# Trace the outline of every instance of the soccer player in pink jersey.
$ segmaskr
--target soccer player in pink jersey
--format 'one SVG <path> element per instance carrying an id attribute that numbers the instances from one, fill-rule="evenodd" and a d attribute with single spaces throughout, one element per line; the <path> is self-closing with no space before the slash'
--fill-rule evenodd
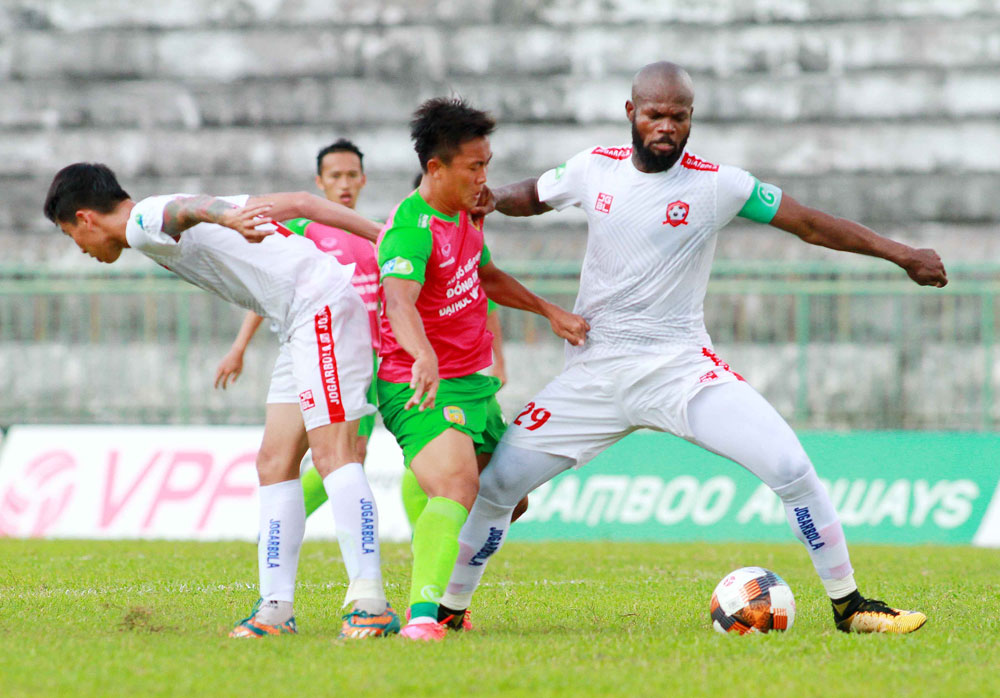
<path id="1" fill-rule="evenodd" d="M 341 265 L 355 264 L 351 283 L 361 298 L 368 313 L 372 339 L 373 373 L 377 365 L 378 333 L 378 267 L 372 242 L 347 231 L 304 218 L 296 218 L 283 223 L 289 230 L 311 240 L 320 251 L 333 255 Z M 342 138 L 320 150 L 316 159 L 316 185 L 330 201 L 334 201 L 355 210 L 361 191 L 367 182 L 363 164 L 363 153 L 352 141 Z M 263 319 L 252 311 L 248 311 L 230 349 L 220 362 L 215 376 L 215 387 L 225 389 L 230 381 L 235 382 L 242 372 L 245 351 Z M 328 500 L 322 477 L 314 467 L 310 466 L 302 474 L 301 478 L 307 518 Z M 367 442 L 374 428 L 375 418 L 373 414 L 359 419 L 357 450 L 362 464 L 367 452 Z M 266 403 L 298 403 L 298 397 L 293 386 L 272 385 Z M 375 385 L 373 380 L 368 392 L 369 402 L 376 403 Z"/>
<path id="2" fill-rule="evenodd" d="M 358 420 L 376 411 L 366 396 L 372 375 L 371 334 L 364 304 L 351 287 L 351 271 L 308 241 L 287 231 L 275 236 L 272 220 L 305 217 L 374 239 L 379 227 L 345 206 L 305 193 L 278 193 L 261 197 L 153 196 L 134 203 L 107 166 L 79 162 L 62 169 L 53 179 L 44 206 L 45 215 L 73 239 L 82 251 L 105 263 L 115 262 L 126 247 L 135 249 L 190 283 L 274 321 L 282 344 L 272 377 L 272 390 L 291 391 L 297 400 L 267 404 L 263 440 L 257 456 L 260 508 L 258 554 L 261 597 L 249 616 L 234 627 L 230 637 L 256 638 L 297 632 L 293 607 L 296 571 L 306 522 L 298 467 L 308 447 L 328 490 L 350 584 L 344 602 L 352 604 L 351 622 L 345 621 L 341 637 L 366 637 L 399 631 L 399 620 L 386 601 L 381 575 L 377 509 L 357 451 Z"/>
<path id="3" fill-rule="evenodd" d="M 378 392 L 380 413 L 404 452 L 404 461 L 429 499 L 416 521 L 412 537 L 413 565 L 410 596 L 410 620 L 400 634 L 414 640 L 441 640 L 449 623 L 461 628 L 463 617 L 439 617 L 439 600 L 459 552 L 458 535 L 477 493 L 480 468 L 488 459 L 505 426 L 494 396 L 501 384 L 497 378 L 477 373 L 491 364 L 491 335 L 486 329 L 487 295 L 498 303 L 545 315 L 556 334 L 575 344 L 582 343 L 588 326 L 584 320 L 536 296 L 493 264 L 480 225 L 468 216 L 485 186 L 491 151 L 488 137 L 496 125 L 491 117 L 458 99 L 437 98 L 423 103 L 411 122 L 411 133 L 424 175 L 420 187 L 397 206 L 378 240 L 378 258 L 381 271 L 382 317 Z"/>
<path id="4" fill-rule="evenodd" d="M 879 257 L 899 265 L 917 284 L 940 287 L 948 283 L 944 267 L 934 250 L 916 249 L 880 236 L 860 224 L 809 208 L 739 168 L 711 163 L 686 150 L 693 109 L 694 89 L 689 75 L 677 65 L 665 62 L 647 65 L 636 74 L 625 110 L 632 129 L 632 144 L 589 148 L 544 175 L 490 191 L 477 213 L 495 211 L 522 217 L 575 205 L 587 213 L 589 233 L 575 310 L 592 326 L 585 344 L 567 347 L 566 369 L 534 398 L 506 432 L 481 480 L 479 495 L 460 536 L 461 553 L 442 603 L 453 610 L 467 609 L 488 560 L 502 545 L 514 506 L 527 493 L 570 467 L 579 467 L 634 430 L 645 427 L 679 436 L 739 463 L 766 483 L 782 499 L 792 530 L 806 548 L 832 602 L 836 628 L 846 632 L 912 633 L 926 622 L 925 614 L 897 609 L 859 594 L 840 520 L 809 459 L 790 427 L 767 401 L 715 354 L 704 324 L 703 303 L 718 231 L 736 216 L 770 224 L 815 245 Z"/>

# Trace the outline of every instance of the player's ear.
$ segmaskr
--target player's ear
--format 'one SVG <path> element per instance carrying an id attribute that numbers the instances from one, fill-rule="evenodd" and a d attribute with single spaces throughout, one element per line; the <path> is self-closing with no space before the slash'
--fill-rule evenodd
<path id="1" fill-rule="evenodd" d="M 360 181 L 360 186 L 363 187 L 367 184 L 367 177 L 366 173 L 362 172 L 361 174 Z"/>
<path id="2" fill-rule="evenodd" d="M 635 111 L 635 107 L 634 103 L 630 100 L 626 100 L 625 107 L 626 115 L 629 121 L 632 121 L 634 112 Z"/>
<path id="3" fill-rule="evenodd" d="M 319 190 L 324 191 L 324 187 L 323 186 L 321 177 L 318 173 L 315 177 L 315 180 L 316 186 Z"/>

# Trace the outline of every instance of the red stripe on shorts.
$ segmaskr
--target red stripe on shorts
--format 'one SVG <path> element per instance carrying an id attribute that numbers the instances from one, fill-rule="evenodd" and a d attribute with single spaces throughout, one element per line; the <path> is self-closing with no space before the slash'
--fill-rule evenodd
<path id="1" fill-rule="evenodd" d="M 345 422 L 345 413 L 341 397 L 341 391 L 334 349 L 334 343 L 332 335 L 332 318 L 329 307 L 325 306 L 322 311 L 315 315 L 315 327 L 319 356 L 319 366 L 324 400 L 327 406 L 331 423 Z"/>

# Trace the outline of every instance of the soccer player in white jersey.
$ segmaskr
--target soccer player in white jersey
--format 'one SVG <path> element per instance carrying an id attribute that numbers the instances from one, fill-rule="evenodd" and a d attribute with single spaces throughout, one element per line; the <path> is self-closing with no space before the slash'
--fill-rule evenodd
<path id="1" fill-rule="evenodd" d="M 912 632 L 927 620 L 922 613 L 899 610 L 859 594 L 839 518 L 809 459 L 790 427 L 767 401 L 715 354 L 703 320 L 703 303 L 718 231 L 737 215 L 785 230 L 812 244 L 884 258 L 902 267 L 917 284 L 941 287 L 948 283 L 944 268 L 934 250 L 916 249 L 880 236 L 862 225 L 805 207 L 773 185 L 762 183 L 742 169 L 709 162 L 685 150 L 692 118 L 693 86 L 688 73 L 673 63 L 648 64 L 636 74 L 625 112 L 632 128 L 632 145 L 589 148 L 542 176 L 493 190 L 480 212 L 524 216 L 576 205 L 588 214 L 589 232 L 576 307 L 592 327 L 584 346 L 567 346 L 566 369 L 534 398 L 506 432 L 481 480 L 479 495 L 460 536 L 461 551 L 442 605 L 458 614 L 468 608 L 487 561 L 503 544 L 513 507 L 524 495 L 568 468 L 581 466 L 635 429 L 648 428 L 673 434 L 737 462 L 769 485 L 783 501 L 791 527 L 808 552 L 832 602 L 837 629 L 848 632 Z"/>
<path id="2" fill-rule="evenodd" d="M 298 467 L 307 448 L 311 449 L 332 505 L 340 545 L 350 581 L 344 604 L 352 603 L 340 636 L 365 637 L 399 632 L 400 621 L 386 601 L 381 577 L 377 514 L 374 498 L 361 466 L 357 442 L 358 420 L 376 411 L 365 395 L 372 377 L 371 336 L 365 305 L 351 287 L 352 265 L 342 266 L 301 235 L 275 235 L 272 221 L 303 217 L 374 239 L 380 228 L 347 207 L 304 192 L 218 198 L 177 194 L 132 201 L 109 168 L 101 164 L 76 163 L 55 174 L 43 210 L 86 253 L 105 263 L 114 263 L 126 248 L 134 248 L 190 283 L 272 320 L 278 328 L 281 344 L 270 392 L 298 394 L 298 403 L 278 402 L 267 405 L 263 439 L 257 458 L 260 509 L 258 555 L 261 597 L 248 618 L 237 623 L 230 637 L 255 638 L 296 632 L 293 606 L 296 570 L 306 520 Z"/>

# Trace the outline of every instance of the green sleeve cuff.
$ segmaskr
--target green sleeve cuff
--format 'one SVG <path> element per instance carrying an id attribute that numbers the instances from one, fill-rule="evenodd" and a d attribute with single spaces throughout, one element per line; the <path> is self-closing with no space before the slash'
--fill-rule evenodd
<path id="1" fill-rule="evenodd" d="M 782 193 L 781 189 L 773 185 L 761 182 L 753 177 L 754 185 L 752 192 L 744 205 L 737 215 L 744 218 L 765 224 L 770 223 L 776 214 L 781 203 Z"/>
<path id="2" fill-rule="evenodd" d="M 479 267 L 485 266 L 487 264 L 492 260 L 492 256 L 490 251 L 484 241 Z"/>

